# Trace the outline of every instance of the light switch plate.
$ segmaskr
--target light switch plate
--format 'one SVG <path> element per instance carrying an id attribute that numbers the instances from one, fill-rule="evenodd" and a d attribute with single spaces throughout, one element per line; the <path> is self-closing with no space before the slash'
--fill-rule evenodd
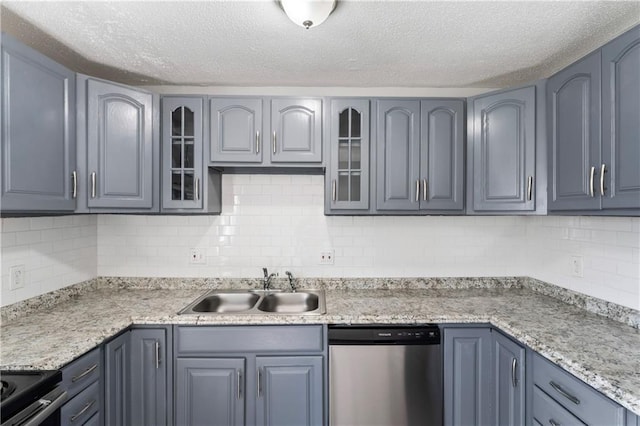
<path id="1" fill-rule="evenodd" d="M 571 256 L 571 275 L 577 277 L 583 277 L 583 257 L 581 256 Z"/>

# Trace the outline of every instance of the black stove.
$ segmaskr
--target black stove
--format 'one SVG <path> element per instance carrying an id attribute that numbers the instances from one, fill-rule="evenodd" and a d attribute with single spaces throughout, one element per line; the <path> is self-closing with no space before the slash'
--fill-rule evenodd
<path id="1" fill-rule="evenodd" d="M 62 376 L 61 372 L 57 370 L 35 371 L 12 371 L 4 370 L 0 372 L 1 391 L 0 396 L 0 416 L 2 424 L 30 406 L 35 402 L 43 398 L 52 391 L 61 380 Z"/>

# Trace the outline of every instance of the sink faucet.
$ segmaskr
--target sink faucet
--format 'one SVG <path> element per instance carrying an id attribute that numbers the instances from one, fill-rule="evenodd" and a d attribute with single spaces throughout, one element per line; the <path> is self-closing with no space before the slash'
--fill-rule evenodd
<path id="1" fill-rule="evenodd" d="M 297 290 L 297 288 L 294 282 L 294 279 L 292 274 L 290 271 L 286 271 L 285 274 L 287 275 L 289 284 L 290 287 L 292 292 L 296 292 Z"/>
<path id="2" fill-rule="evenodd" d="M 263 281 L 263 290 L 269 290 L 271 287 L 271 282 L 272 278 L 276 277 L 278 273 L 273 273 L 269 274 L 267 269 L 265 266 L 263 269 L 264 278 Z"/>

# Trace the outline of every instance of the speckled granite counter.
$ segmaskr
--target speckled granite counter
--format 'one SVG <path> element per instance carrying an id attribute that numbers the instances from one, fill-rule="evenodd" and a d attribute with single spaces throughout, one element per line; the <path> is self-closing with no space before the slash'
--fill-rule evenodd
<path id="1" fill-rule="evenodd" d="M 204 292 L 204 288 L 156 289 L 138 289 L 112 285 L 107 288 L 97 287 L 42 310 L 4 321 L 0 331 L 0 362 L 3 369 L 42 369 L 59 368 L 131 324 L 253 324 L 352 323 L 490 323 L 527 345 L 635 413 L 640 415 L 640 330 L 520 286 L 506 286 L 502 288 L 401 288 L 378 290 L 327 289 L 326 294 L 327 315 L 318 316 L 278 315 L 218 315 L 180 316 L 175 313 Z"/>

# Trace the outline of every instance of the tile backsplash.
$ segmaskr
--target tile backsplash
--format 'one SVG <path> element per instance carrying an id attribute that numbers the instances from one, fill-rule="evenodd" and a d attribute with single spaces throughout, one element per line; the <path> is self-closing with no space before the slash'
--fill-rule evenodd
<path id="1" fill-rule="evenodd" d="M 2 219 L 2 305 L 96 276 L 227 277 L 260 277 L 262 266 L 281 274 L 288 270 L 301 277 L 528 276 L 640 310 L 640 218 L 473 216 L 446 216 L 402 217 L 395 216 L 353 217 L 323 216 L 324 176 L 254 175 L 224 175 L 223 179 L 223 210 L 221 216 L 163 216 L 125 215 L 75 216 L 44 218 Z M 8 266 L 22 261 L 31 274 L 25 290 L 9 291 Z M 583 278 L 571 276 L 572 256 L 582 256 Z M 320 253 L 334 250 L 334 265 L 320 265 Z M 194 264 L 189 262 L 191 248 L 204 254 L 204 264 Z"/>

